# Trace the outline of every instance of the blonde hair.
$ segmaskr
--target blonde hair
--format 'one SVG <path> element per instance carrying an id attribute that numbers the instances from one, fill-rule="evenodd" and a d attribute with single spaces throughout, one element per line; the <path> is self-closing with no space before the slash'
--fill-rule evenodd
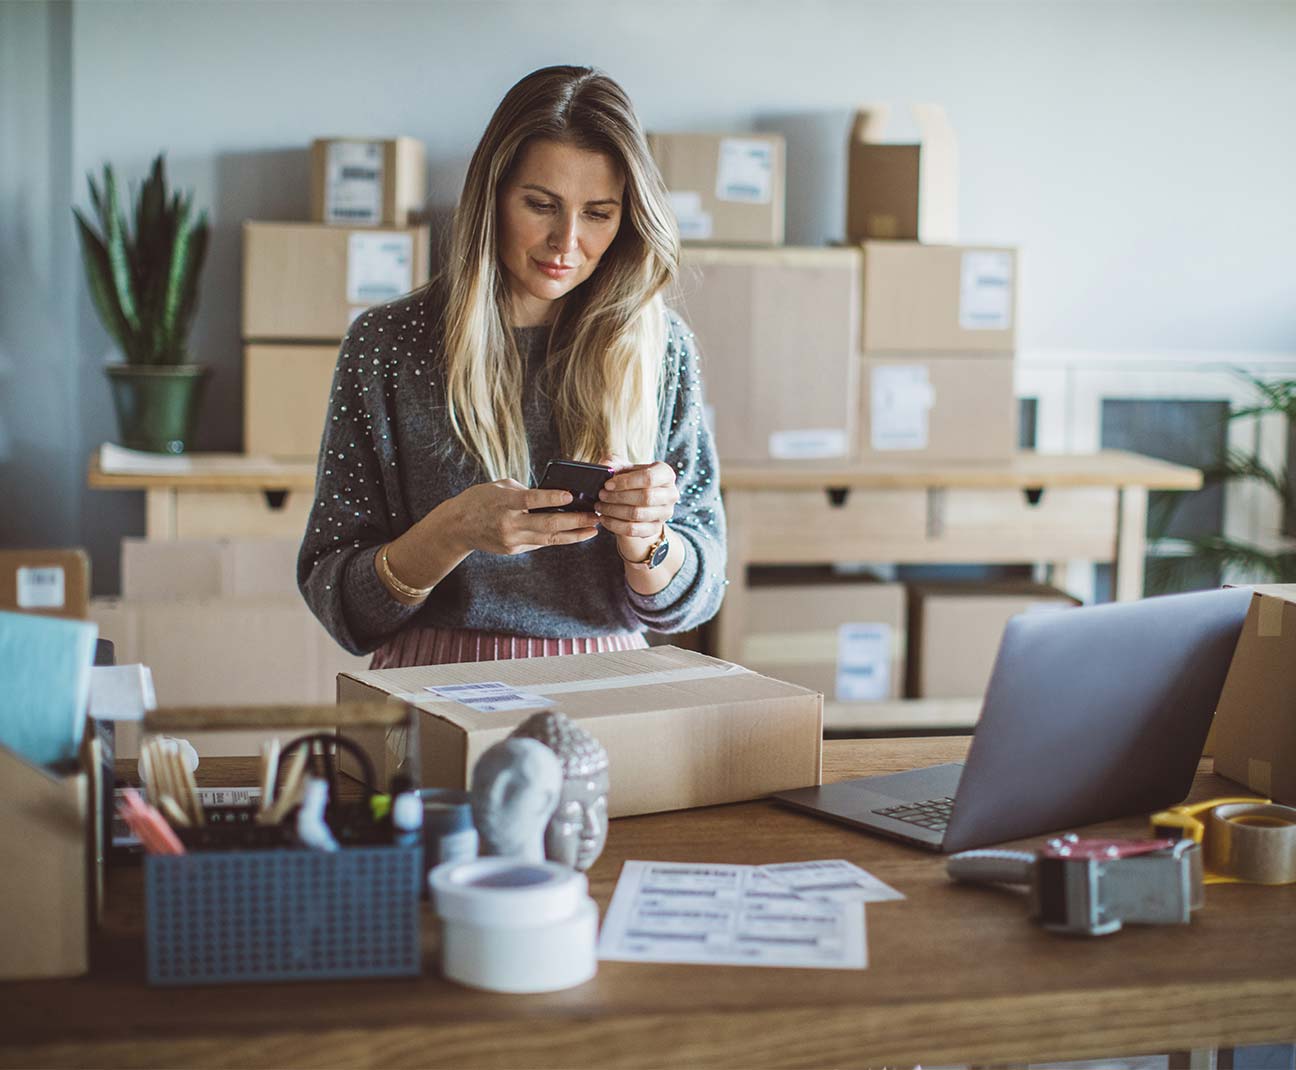
<path id="1" fill-rule="evenodd" d="M 619 231 L 591 276 L 566 296 L 551 330 L 546 370 L 561 446 L 566 458 L 595 462 L 614 453 L 638 464 L 655 458 L 667 323 L 661 293 L 678 272 L 680 234 L 663 183 L 627 94 L 606 75 L 586 67 L 556 66 L 535 71 L 512 87 L 498 106 L 473 155 L 455 214 L 448 259 L 436 283 L 443 296 L 442 340 L 448 416 L 456 438 L 492 480 L 509 477 L 528 484 L 532 469 L 522 412 L 523 368 L 510 326 L 510 292 L 497 256 L 497 195 L 532 139 L 551 139 L 607 154 L 619 167 L 626 183 Z"/>

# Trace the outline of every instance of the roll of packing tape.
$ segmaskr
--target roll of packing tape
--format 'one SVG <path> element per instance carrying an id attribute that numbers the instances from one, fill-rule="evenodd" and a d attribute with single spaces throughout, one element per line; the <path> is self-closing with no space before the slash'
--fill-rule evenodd
<path id="1" fill-rule="evenodd" d="M 1218 806 L 1210 812 L 1205 848 L 1207 869 L 1220 876 L 1253 883 L 1275 885 L 1296 882 L 1296 808 L 1278 805 L 1229 804 Z"/>
<path id="2" fill-rule="evenodd" d="M 530 928 L 566 921 L 571 918 L 587 895 L 588 883 L 583 874 L 555 862 L 525 862 L 505 857 L 488 857 L 470 861 L 446 863 L 433 869 L 428 878 L 437 913 L 446 921 L 502 928 Z"/>
<path id="3" fill-rule="evenodd" d="M 444 919 L 442 930 L 442 971 L 448 979 L 476 988 L 507 993 L 534 993 L 556 991 L 580 985 L 594 977 L 597 971 L 597 941 L 598 911 L 595 902 L 587 896 L 581 896 L 571 917 L 532 927 L 501 927 Z"/>

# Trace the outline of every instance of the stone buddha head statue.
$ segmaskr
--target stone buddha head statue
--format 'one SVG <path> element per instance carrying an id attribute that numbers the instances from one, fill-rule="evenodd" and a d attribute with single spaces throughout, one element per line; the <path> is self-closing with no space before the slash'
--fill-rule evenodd
<path id="1" fill-rule="evenodd" d="M 550 749 L 533 739 L 510 737 L 488 748 L 474 766 L 471 781 L 471 803 L 474 823 L 479 833 L 482 855 L 505 856 L 539 863 L 545 856 L 545 830 L 562 793 L 563 779 L 561 764 Z"/>
<path id="2" fill-rule="evenodd" d="M 516 729 L 509 738 L 527 738 L 541 742 L 556 754 L 562 767 L 563 781 L 558 805 L 549 821 L 545 835 L 545 853 L 548 858 L 582 871 L 587 870 L 599 856 L 606 842 L 608 827 L 609 758 L 606 750 L 596 738 L 565 715 L 554 710 L 533 714 Z"/>

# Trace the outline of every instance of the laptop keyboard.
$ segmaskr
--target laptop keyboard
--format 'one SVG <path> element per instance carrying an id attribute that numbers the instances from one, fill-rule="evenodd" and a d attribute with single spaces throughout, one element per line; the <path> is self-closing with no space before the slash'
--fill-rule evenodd
<path id="1" fill-rule="evenodd" d="M 942 832 L 946 829 L 952 811 L 953 797 L 941 797 L 914 803 L 903 803 L 895 806 L 873 810 L 872 813 L 895 820 L 913 824 L 929 830 Z"/>

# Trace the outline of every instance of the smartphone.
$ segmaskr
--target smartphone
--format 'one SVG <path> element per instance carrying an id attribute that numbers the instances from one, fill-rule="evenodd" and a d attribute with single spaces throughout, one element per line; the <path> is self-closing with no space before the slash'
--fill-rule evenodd
<path id="1" fill-rule="evenodd" d="M 551 460 L 547 464 L 538 488 L 568 490 L 574 497 L 568 505 L 529 510 L 536 513 L 555 512 L 594 512 L 598 502 L 598 496 L 605 482 L 615 473 L 615 469 L 607 466 L 564 460 Z"/>

